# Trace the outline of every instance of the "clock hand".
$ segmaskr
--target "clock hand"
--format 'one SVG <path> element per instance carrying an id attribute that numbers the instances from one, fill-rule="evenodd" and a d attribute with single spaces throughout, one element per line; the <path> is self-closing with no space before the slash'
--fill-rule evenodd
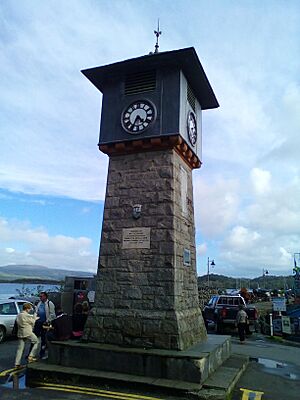
<path id="1" fill-rule="evenodd" d="M 143 121 L 139 115 L 137 115 L 134 121 L 134 125 L 140 125 Z"/>

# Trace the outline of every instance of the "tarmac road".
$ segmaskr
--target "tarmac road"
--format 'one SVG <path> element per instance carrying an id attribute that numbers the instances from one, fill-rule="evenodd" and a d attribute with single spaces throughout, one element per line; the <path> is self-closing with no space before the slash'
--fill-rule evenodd
<path id="1" fill-rule="evenodd" d="M 232 352 L 247 355 L 252 358 L 249 365 L 237 384 L 232 395 L 232 400 L 241 400 L 244 393 L 244 400 L 260 400 L 300 400 L 300 347 L 281 344 L 269 340 L 262 335 L 258 334 L 253 334 L 247 341 L 245 345 L 241 345 L 236 337 L 232 337 Z M 154 393 L 129 393 L 124 390 L 114 390 L 105 387 L 102 391 L 93 392 L 89 389 L 79 391 L 75 388 L 65 387 L 50 387 L 42 389 L 37 388 L 31 389 L 14 390 L 6 388 L 0 385 L 0 400 L 40 400 L 46 398 L 50 400 L 71 399 L 75 400 L 98 399 L 141 400 L 152 400 L 161 399 L 168 400 L 175 399 L 175 397 L 165 396 L 159 396 Z M 10 340 L 0 345 L 0 371 L 6 370 L 13 366 L 17 342 L 14 340 Z"/>
<path id="2" fill-rule="evenodd" d="M 296 345 L 295 346 L 277 343 L 268 339 L 264 335 L 258 334 L 253 334 L 252 337 L 248 338 L 245 345 L 241 345 L 236 337 L 232 337 L 232 352 L 249 356 L 251 360 L 245 372 L 238 382 L 233 393 L 232 398 L 234 400 L 242 399 L 242 389 L 250 390 L 253 392 L 262 392 L 261 396 L 261 400 L 300 400 L 300 347 Z M 252 397 L 250 393 L 248 398 L 258 400 L 260 397 Z"/>

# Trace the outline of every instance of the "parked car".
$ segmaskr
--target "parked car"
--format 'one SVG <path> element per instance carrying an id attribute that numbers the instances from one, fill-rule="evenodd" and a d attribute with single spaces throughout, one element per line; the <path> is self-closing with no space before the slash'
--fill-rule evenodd
<path id="1" fill-rule="evenodd" d="M 26 300 L 9 299 L 5 300 L 0 300 L 0 343 L 4 341 L 6 337 L 14 335 L 14 327 L 16 318 L 18 313 L 22 311 L 23 304 L 27 302 Z"/>
<path id="2" fill-rule="evenodd" d="M 256 308 L 253 306 L 247 306 L 243 297 L 239 295 L 234 296 L 228 295 L 220 295 L 216 296 L 213 296 L 205 307 L 203 311 L 203 316 L 207 323 L 210 321 L 214 322 L 215 326 L 215 331 L 218 333 L 223 333 L 225 326 L 233 326 L 235 325 L 237 313 L 241 304 L 243 306 L 248 316 L 249 323 L 256 329 L 257 322 L 258 316 Z"/>

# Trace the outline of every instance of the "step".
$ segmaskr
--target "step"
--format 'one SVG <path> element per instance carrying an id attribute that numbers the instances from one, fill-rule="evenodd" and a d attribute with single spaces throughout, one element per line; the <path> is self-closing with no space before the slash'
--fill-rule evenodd
<path id="1" fill-rule="evenodd" d="M 232 391 L 237 382 L 246 368 L 249 362 L 249 357 L 242 355 L 237 354 L 233 354 L 204 382 L 203 387 L 200 391 L 199 395 L 199 399 L 226 399 L 227 397 Z"/>
<path id="2" fill-rule="evenodd" d="M 30 386 L 42 386 L 45 380 L 52 383 L 63 383 L 72 382 L 72 384 L 98 386 L 96 387 L 107 385 L 114 387 L 126 386 L 128 388 L 144 390 L 154 390 L 158 393 L 165 393 L 188 394 L 189 398 L 221 400 L 225 399 L 232 390 L 249 362 L 249 358 L 245 356 L 233 354 L 204 382 L 203 386 L 195 383 L 177 380 L 154 378 L 129 374 L 102 371 L 78 368 L 49 364 L 42 362 L 33 363 L 28 366 L 27 377 L 30 381 Z"/>
<path id="3" fill-rule="evenodd" d="M 87 385 L 98 386 L 106 385 L 119 386 L 126 385 L 126 387 L 131 387 L 138 388 L 136 386 L 152 388 L 173 390 L 187 392 L 200 391 L 201 385 L 195 383 L 177 380 L 164 379 L 112 372 L 99 371 L 95 370 L 61 366 L 49 364 L 42 362 L 36 362 L 29 365 L 27 369 L 27 380 L 30 380 L 30 387 L 43 387 L 43 382 L 60 383 L 66 383 L 71 382 L 79 385 L 83 384 Z"/>

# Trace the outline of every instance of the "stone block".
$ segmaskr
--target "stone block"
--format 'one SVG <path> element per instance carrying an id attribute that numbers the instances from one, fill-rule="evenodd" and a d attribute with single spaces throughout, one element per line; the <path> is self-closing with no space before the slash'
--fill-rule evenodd
<path id="1" fill-rule="evenodd" d="M 123 327 L 122 328 L 123 335 L 127 336 L 140 337 L 142 332 L 142 322 L 135 319 L 126 319 L 126 321 L 123 320 L 122 323 Z"/>
<path id="2" fill-rule="evenodd" d="M 123 287 L 122 290 L 122 296 L 125 300 L 127 299 L 131 300 L 138 299 L 138 300 L 142 299 L 142 292 L 140 288 L 138 287 Z"/>
<path id="3" fill-rule="evenodd" d="M 161 322 L 160 320 L 144 320 L 142 326 L 142 331 L 143 335 L 148 336 L 154 336 L 154 335 L 159 333 L 160 332 Z"/>

